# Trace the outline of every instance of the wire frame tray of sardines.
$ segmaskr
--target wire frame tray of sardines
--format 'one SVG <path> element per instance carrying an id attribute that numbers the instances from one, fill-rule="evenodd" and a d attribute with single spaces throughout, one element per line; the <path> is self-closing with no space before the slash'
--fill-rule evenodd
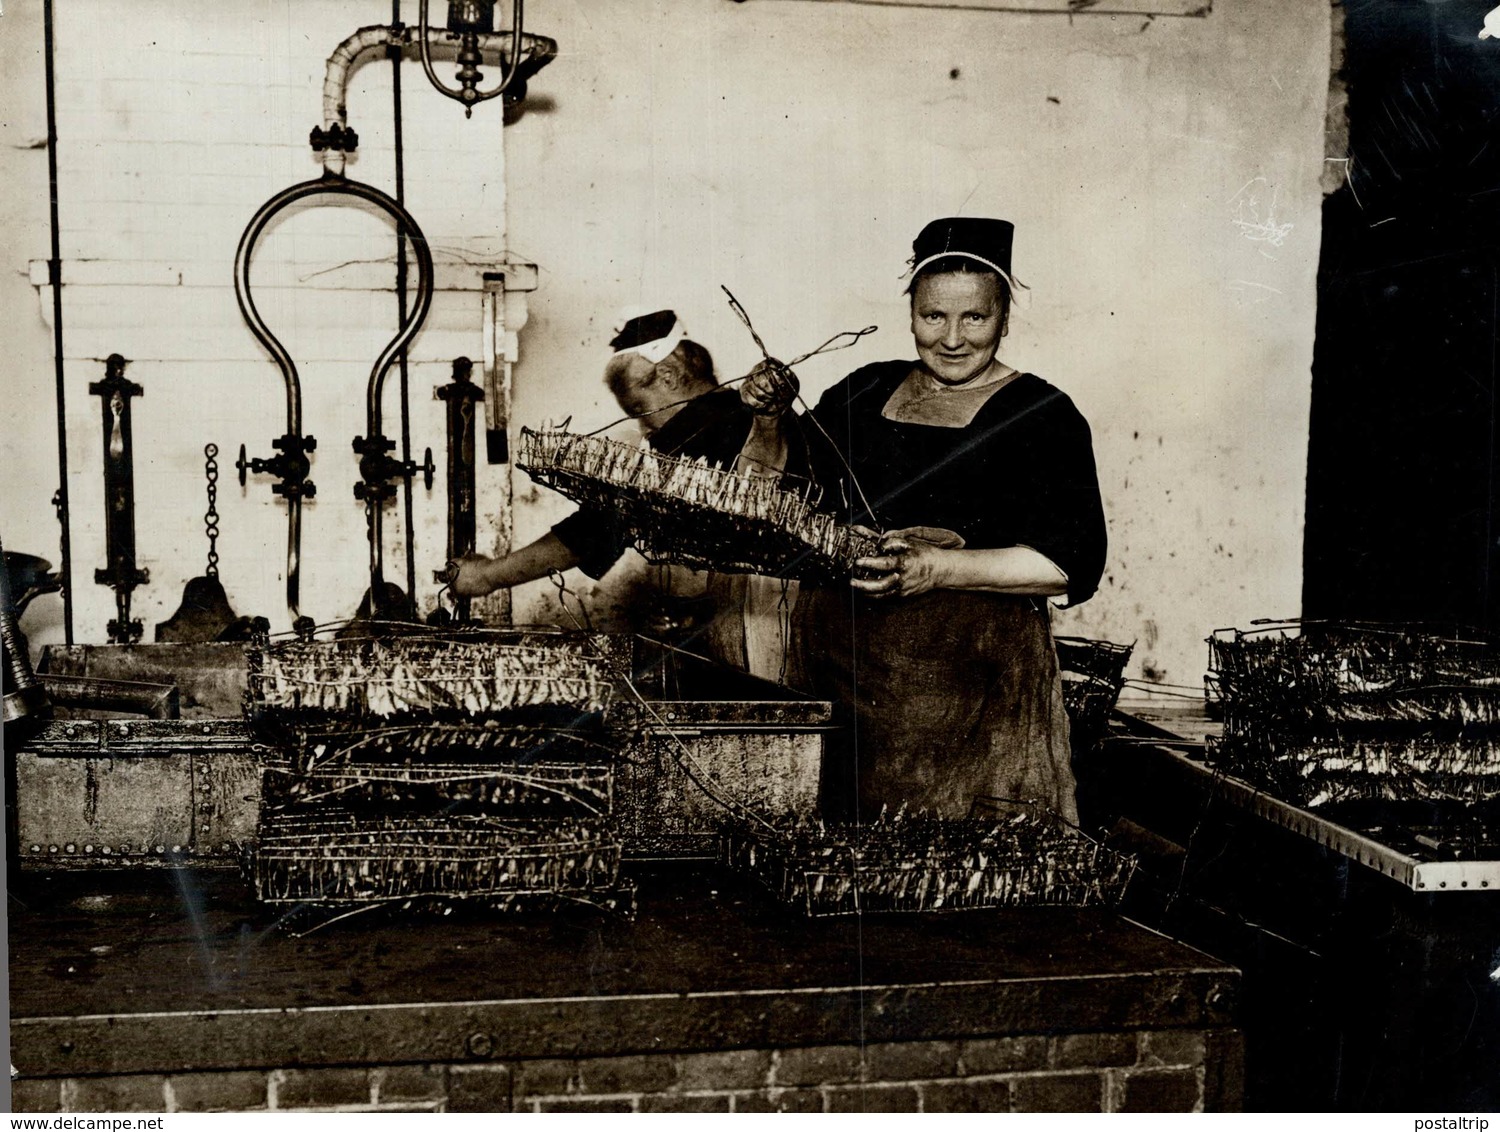
<path id="1" fill-rule="evenodd" d="M 333 805 L 356 811 L 469 814 L 503 813 L 515 817 L 603 817 L 612 812 L 615 774 L 608 755 L 601 750 L 590 761 L 570 760 L 549 761 L 515 748 L 501 755 L 489 752 L 468 762 L 451 755 L 441 760 L 363 761 L 343 752 L 328 756 L 266 754 L 263 763 L 264 797 L 278 805 Z"/>
<path id="2" fill-rule="evenodd" d="M 253 870 L 257 897 L 263 904 L 309 909 L 358 911 L 381 907 L 446 912 L 458 907 L 507 912 L 553 910 L 583 905 L 629 913 L 634 911 L 634 887 L 619 877 L 621 845 L 605 823 L 595 819 L 535 822 L 490 815 L 436 815 L 351 813 L 330 807 L 315 809 L 286 808 L 263 815 Z"/>
<path id="3" fill-rule="evenodd" d="M 583 904 L 631 912 L 634 890 L 619 879 L 620 842 L 609 822 L 619 735 L 604 729 L 603 713 L 612 696 L 614 665 L 593 637 L 536 631 L 382 631 L 321 641 L 259 642 L 251 647 L 247 713 L 268 748 L 253 880 L 262 903 L 345 913 L 376 908 L 525 911 Z"/>
<path id="4" fill-rule="evenodd" d="M 536 630 L 502 631 L 382 632 L 324 640 L 257 641 L 248 646 L 247 718 L 262 740 L 284 749 L 315 750 L 321 755 L 347 753 L 367 761 L 393 755 L 402 759 L 519 751 L 551 761 L 588 760 L 613 691 L 613 668 L 593 636 Z"/>
<path id="5" fill-rule="evenodd" d="M 1031 805 L 1010 806 L 1011 812 L 991 817 L 947 818 L 903 810 L 860 825 L 826 824 L 815 819 L 791 818 L 769 823 L 737 822 L 724 830 L 720 842 L 722 863 L 757 880 L 779 900 L 811 917 L 900 912 L 942 912 L 1021 906 L 1114 906 L 1121 900 L 1136 867 L 1137 859 L 1102 845 L 1056 815 Z"/>
<path id="6" fill-rule="evenodd" d="M 1288 621 L 1259 624 L 1249 630 L 1223 629 L 1210 638 L 1210 674 L 1224 718 L 1224 733 L 1210 743 L 1210 757 L 1227 770 L 1289 802 L 1310 807 L 1353 800 L 1485 802 L 1500 797 L 1500 644 L 1477 633 L 1447 633 L 1410 625 Z"/>
<path id="7" fill-rule="evenodd" d="M 819 507 L 816 489 L 788 490 L 781 478 L 745 475 L 697 459 L 673 458 L 641 445 L 569 432 L 566 428 L 546 427 L 540 430 L 523 429 L 516 464 L 537 481 L 578 502 L 614 514 L 645 557 L 654 562 L 810 581 L 848 579 L 855 559 L 875 553 L 879 538 L 845 524 Z"/>

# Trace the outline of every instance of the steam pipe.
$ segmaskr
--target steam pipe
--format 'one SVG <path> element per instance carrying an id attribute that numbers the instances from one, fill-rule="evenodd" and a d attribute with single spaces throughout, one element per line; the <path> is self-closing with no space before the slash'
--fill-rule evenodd
<path id="1" fill-rule="evenodd" d="M 420 328 L 430 309 L 434 286 L 434 269 L 430 248 L 416 222 L 404 208 L 380 191 L 357 182 L 345 182 L 351 189 L 356 186 L 369 192 L 356 194 L 386 210 L 404 229 L 414 249 L 418 268 L 418 291 L 416 304 L 395 338 L 388 343 L 372 369 L 367 389 L 367 422 L 369 436 L 378 436 L 381 431 L 381 398 L 385 376 L 393 361 L 405 348 Z"/>
<path id="2" fill-rule="evenodd" d="M 382 434 L 382 394 L 385 377 L 395 357 L 401 353 L 420 328 L 430 308 L 433 290 L 433 266 L 430 248 L 415 221 L 398 203 L 381 193 L 382 201 L 371 200 L 386 209 L 406 231 L 415 252 L 419 278 L 416 304 L 395 338 L 387 345 L 372 369 L 367 389 L 367 431 L 365 437 L 354 439 L 354 449 L 361 455 L 360 466 L 363 482 L 355 485 L 355 496 L 366 500 L 369 511 L 371 610 L 375 613 L 383 599 L 383 503 L 394 493 L 387 481 L 394 477 L 410 477 L 417 469 L 413 461 L 392 459 L 387 453 L 395 445 Z M 427 484 L 431 486 L 432 464 L 429 450 L 427 461 Z"/>

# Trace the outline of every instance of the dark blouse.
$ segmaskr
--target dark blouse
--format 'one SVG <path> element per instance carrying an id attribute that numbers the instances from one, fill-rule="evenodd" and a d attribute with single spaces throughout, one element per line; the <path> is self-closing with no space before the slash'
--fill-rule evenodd
<path id="1" fill-rule="evenodd" d="M 652 448 L 659 453 L 693 459 L 703 457 L 720 466 L 732 464 L 740 453 L 749 434 L 752 416 L 735 389 L 717 388 L 688 402 L 648 439 Z M 552 533 L 580 559 L 580 568 L 592 578 L 601 578 L 632 544 L 631 533 L 620 524 L 618 514 L 582 508 L 553 526 Z"/>
<path id="2" fill-rule="evenodd" d="M 804 422 L 801 433 L 813 474 L 824 490 L 824 506 L 839 510 L 845 519 L 884 531 L 926 525 L 957 531 L 972 550 L 1026 545 L 1048 557 L 1068 575 L 1068 604 L 1078 604 L 1093 595 L 1101 578 L 1106 550 L 1106 530 L 1088 424 L 1065 394 L 1033 374 L 1022 374 L 994 393 L 965 428 L 955 428 L 891 421 L 880 415 L 887 401 L 917 363 L 896 361 L 866 365 L 822 396 L 812 414 L 829 437 Z M 845 456 L 865 499 L 850 487 L 848 471 L 828 443 L 828 437 Z"/>

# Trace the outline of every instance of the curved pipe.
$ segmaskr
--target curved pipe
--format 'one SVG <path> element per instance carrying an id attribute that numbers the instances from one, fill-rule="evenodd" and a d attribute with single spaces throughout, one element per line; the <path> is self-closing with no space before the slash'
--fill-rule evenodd
<path id="1" fill-rule="evenodd" d="M 393 44 L 401 48 L 404 56 L 430 56 L 433 47 L 451 47 L 457 44 L 444 29 L 430 29 L 421 48 L 417 44 L 417 29 L 408 26 L 394 30 L 385 24 L 362 27 L 340 43 L 327 60 L 323 93 L 323 129 L 330 133 L 334 125 L 344 128 L 348 123 L 346 93 L 350 74 L 363 63 Z M 501 66 L 511 78 L 521 71 L 529 74 L 541 69 L 557 55 L 557 42 L 549 37 L 527 34 L 518 37 L 506 32 L 478 34 L 478 45 L 485 62 Z M 319 154 L 330 173 L 342 174 L 346 155 L 342 150 L 330 149 Z M 515 61 L 509 68 L 504 67 L 508 55 Z"/>
<path id="2" fill-rule="evenodd" d="M 242 314 L 255 337 L 271 354 L 282 374 L 286 397 L 287 433 L 300 438 L 302 434 L 300 381 L 295 363 L 276 337 L 268 330 L 254 302 L 250 288 L 250 266 L 254 246 L 272 217 L 289 203 L 308 194 L 302 191 L 308 183 L 304 182 L 275 195 L 262 205 L 243 232 L 237 248 L 234 275 L 235 294 Z"/>
<path id="3" fill-rule="evenodd" d="M 372 368 L 367 390 L 367 432 L 371 438 L 380 435 L 380 398 L 384 377 L 393 359 L 415 336 L 430 309 L 434 280 L 431 251 L 419 226 L 407 210 L 387 194 L 373 186 L 325 171 L 322 177 L 293 185 L 271 197 L 257 212 L 241 236 L 235 263 L 235 289 L 241 312 L 256 339 L 269 351 L 282 373 L 287 399 L 287 435 L 296 442 L 302 440 L 301 387 L 296 365 L 284 347 L 265 325 L 251 294 L 250 268 L 256 243 L 274 217 L 289 205 L 313 196 L 330 195 L 352 196 L 375 206 L 391 217 L 415 248 L 418 271 L 418 301 Z M 299 613 L 301 514 L 301 492 L 296 489 L 286 492 L 288 509 L 287 599 L 295 620 Z M 372 530 L 372 551 L 378 556 L 379 506 L 375 507 L 376 522 Z M 300 448 L 295 454 L 284 450 L 281 458 L 303 459 Z"/>
<path id="4" fill-rule="evenodd" d="M 387 345 L 372 368 L 367 389 L 367 435 L 374 436 L 381 434 L 381 396 L 385 374 L 394 360 L 418 332 L 430 309 L 434 288 L 434 266 L 430 248 L 419 227 L 406 209 L 392 198 L 372 187 L 355 182 L 344 182 L 349 185 L 357 185 L 367 193 L 362 198 L 385 209 L 397 222 L 398 231 L 407 237 L 414 249 L 418 268 L 417 300 L 397 334 Z"/>

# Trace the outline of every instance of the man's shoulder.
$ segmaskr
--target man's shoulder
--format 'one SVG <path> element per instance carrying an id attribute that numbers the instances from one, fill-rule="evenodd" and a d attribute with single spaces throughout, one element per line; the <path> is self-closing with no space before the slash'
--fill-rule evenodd
<path id="1" fill-rule="evenodd" d="M 682 430 L 687 431 L 704 423 L 720 422 L 728 424 L 749 423 L 750 411 L 743 403 L 736 389 L 719 386 L 695 397 L 687 403 L 668 425 L 675 425 L 680 420 L 684 422 Z"/>

